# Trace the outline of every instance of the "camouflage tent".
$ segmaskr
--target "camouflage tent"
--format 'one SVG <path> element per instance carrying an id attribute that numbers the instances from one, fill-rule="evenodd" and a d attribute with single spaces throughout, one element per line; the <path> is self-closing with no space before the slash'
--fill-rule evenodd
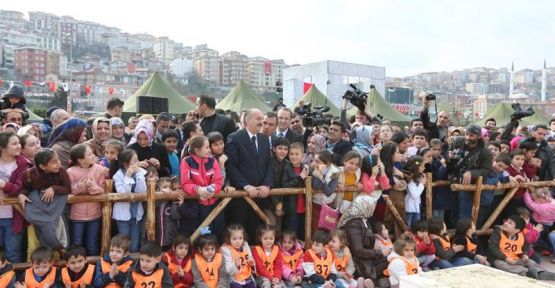
<path id="1" fill-rule="evenodd" d="M 234 111 L 238 113 L 244 109 L 257 108 L 263 112 L 267 112 L 273 110 L 263 101 L 241 80 L 236 85 L 216 106 L 216 108 L 224 110 L 230 110 Z"/>
<path id="2" fill-rule="evenodd" d="M 154 72 L 132 96 L 125 100 L 123 112 L 128 112 L 137 113 L 137 97 L 142 96 L 161 98 L 168 98 L 168 112 L 172 114 L 183 114 L 195 109 L 196 105 L 180 94 L 165 80 L 159 72 Z"/>

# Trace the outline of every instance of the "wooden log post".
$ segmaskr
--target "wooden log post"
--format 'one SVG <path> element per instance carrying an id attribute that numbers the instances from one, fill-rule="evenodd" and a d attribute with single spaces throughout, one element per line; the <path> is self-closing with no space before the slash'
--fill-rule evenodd
<path id="1" fill-rule="evenodd" d="M 112 204 L 109 200 L 102 203 L 102 230 L 101 235 L 102 233 L 101 240 L 101 255 L 104 255 L 108 253 L 110 248 L 111 231 L 112 211 Z M 113 179 L 107 179 L 104 186 L 105 190 L 105 194 L 111 193 L 113 190 Z"/>
<path id="2" fill-rule="evenodd" d="M 488 219 L 480 230 L 486 231 L 487 230 L 491 227 L 501 212 L 507 205 L 514 195 L 519 188 L 517 187 L 513 188 L 507 192 L 502 200 L 492 213 Z"/>
<path id="3" fill-rule="evenodd" d="M 479 213 L 480 205 L 480 199 L 483 186 L 483 176 L 479 176 L 477 179 L 476 184 L 476 189 L 474 193 L 473 200 L 472 212 L 471 217 L 472 221 L 476 226 L 477 222 Z"/>
<path id="4" fill-rule="evenodd" d="M 395 221 L 402 227 L 400 228 L 404 230 L 402 231 L 408 231 L 409 229 L 404 219 L 402 219 L 399 213 L 395 207 L 393 203 L 390 199 L 388 195 L 382 195 L 386 203 L 387 208 L 388 208 L 394 217 Z"/>
<path id="5" fill-rule="evenodd" d="M 246 202 L 252 207 L 255 212 L 262 220 L 265 224 L 272 224 L 270 220 L 262 210 L 255 202 L 253 199 L 247 196 L 248 197 L 243 197 Z"/>
<path id="6" fill-rule="evenodd" d="M 426 204 L 425 202 L 426 212 L 426 220 L 428 220 L 432 218 L 432 189 L 433 185 L 432 178 L 432 174 L 431 172 L 426 174 L 427 179 L 426 184 L 426 192 L 425 196 Z"/>
<path id="7" fill-rule="evenodd" d="M 191 241 L 194 242 L 200 235 L 200 228 L 209 226 L 212 222 L 223 210 L 229 203 L 232 199 L 233 198 L 224 198 L 209 214 L 197 228 L 194 232 L 191 237 Z"/>
<path id="8" fill-rule="evenodd" d="M 147 202 L 146 221 L 146 230 L 147 240 L 151 241 L 155 241 L 156 237 L 156 233 L 155 220 L 156 213 L 155 209 L 156 201 L 155 197 L 156 181 L 153 179 L 148 179 L 148 183 L 146 197 Z"/>
<path id="9" fill-rule="evenodd" d="M 311 244 L 312 230 L 312 211 L 313 207 L 312 198 L 312 191 L 311 176 L 308 176 L 305 180 L 305 248 L 307 249 L 309 248 Z"/>

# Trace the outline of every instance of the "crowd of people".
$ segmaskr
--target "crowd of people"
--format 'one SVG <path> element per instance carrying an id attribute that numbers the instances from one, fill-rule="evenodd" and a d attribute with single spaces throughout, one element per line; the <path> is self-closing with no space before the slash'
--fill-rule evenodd
<path id="1" fill-rule="evenodd" d="M 497 219 L 490 236 L 476 237 L 476 228 L 483 225 L 508 191 L 482 191 L 477 224 L 470 221 L 473 193 L 451 191 L 449 186 L 433 187 L 431 219 L 425 220 L 424 192 L 428 173 L 432 173 L 432 181 L 449 180 L 453 183 L 472 184 L 481 176 L 486 184 L 552 180 L 555 176 L 555 119 L 529 127 L 519 125 L 519 120 L 535 113 L 516 104 L 510 121 L 505 127 L 497 127 L 495 119 L 488 119 L 484 128 L 472 123 L 464 128 L 451 126 L 449 112 L 438 112 L 436 121 L 430 121 L 430 101 L 424 98 L 424 111 L 405 128 L 359 111 L 349 120 L 346 115 L 348 100 L 344 103 L 340 116 L 321 126 L 307 127 L 305 116 L 281 105 L 267 114 L 253 108 L 242 111 L 217 111 L 214 97 L 201 96 L 194 111 L 178 116 L 163 113 L 122 119 L 123 101 L 114 97 L 108 101 L 105 114 L 86 120 L 74 117 L 62 108 L 50 107 L 41 123 L 28 123 L 23 90 L 14 86 L 3 95 L 2 131 L 0 135 L 0 189 L 5 197 L 18 197 L 19 206 L 0 205 L 0 287 L 170 287 L 397 287 L 401 276 L 476 263 L 540 280 L 555 280 L 555 274 L 541 266 L 542 256 L 552 255 L 555 244 L 555 203 L 549 188 L 519 188 Z M 83 202 L 67 205 L 67 195 L 95 195 L 104 193 L 104 179 L 113 179 L 113 193 L 146 193 L 148 179 L 156 179 L 158 192 L 180 191 L 178 201 L 157 201 L 156 241 L 145 241 L 145 211 L 141 202 L 114 202 L 112 217 L 115 224 L 108 254 L 94 265 L 85 263 L 87 255 L 100 255 L 101 203 Z M 194 242 L 189 238 L 220 202 L 215 196 L 244 189 L 250 197 L 233 199 L 208 227 L 200 227 L 201 235 Z M 309 178 L 313 191 L 312 200 L 301 195 L 277 195 L 270 193 L 272 188 L 304 188 Z M 388 196 L 410 230 L 405 232 L 385 204 L 384 195 Z M 33 266 L 20 275 L 15 275 L 11 263 L 31 262 Z M 304 225 L 306 217 L 311 220 L 313 235 L 305 244 Z M 248 202 L 256 203 L 271 223 L 263 223 Z M 53 256 L 66 259 L 66 268 L 53 267 Z M 312 215 L 305 214 L 306 201 L 313 202 Z M 446 231 L 451 228 L 457 231 L 451 238 Z M 141 256 L 134 260 L 129 255 L 136 252 Z M 199 196 L 194 201 L 184 195 Z"/>

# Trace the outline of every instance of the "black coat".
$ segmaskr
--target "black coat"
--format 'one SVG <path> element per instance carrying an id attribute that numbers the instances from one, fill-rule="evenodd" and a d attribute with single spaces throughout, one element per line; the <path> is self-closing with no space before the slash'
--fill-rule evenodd
<path id="1" fill-rule="evenodd" d="M 334 156 L 333 163 L 338 166 L 343 166 L 343 165 L 342 161 L 345 154 L 352 150 L 352 143 L 348 141 L 342 140 L 341 140 L 335 144 L 332 150 L 333 156 Z"/>
<path id="2" fill-rule="evenodd" d="M 137 154 L 139 162 L 148 159 L 153 158 L 157 159 L 160 163 L 160 167 L 158 170 L 159 177 L 165 177 L 171 175 L 170 170 L 171 170 L 167 151 L 164 145 L 152 142 L 151 146 L 143 148 L 138 143 L 134 143 L 127 148 L 134 150 Z"/>
<path id="3" fill-rule="evenodd" d="M 228 136 L 232 133 L 237 130 L 237 128 L 233 120 L 225 116 L 216 113 L 212 116 L 203 118 L 200 125 L 205 135 L 211 132 L 217 131 L 217 132 L 221 133 L 225 141 Z"/>
<path id="4" fill-rule="evenodd" d="M 341 229 L 345 231 L 347 235 L 350 250 L 356 270 L 355 275 L 367 278 L 375 279 L 383 277 L 383 271 L 387 268 L 388 264 L 387 258 L 381 253 L 383 252 L 374 249 L 375 237 L 370 224 L 365 225 L 361 218 L 356 218 L 347 222 Z"/>
<path id="5" fill-rule="evenodd" d="M 263 185 L 271 187 L 273 183 L 273 169 L 271 161 L 271 155 L 268 138 L 262 133 L 257 133 L 258 153 L 253 145 L 246 129 L 242 129 L 229 135 L 225 149 L 225 153 L 229 159 L 226 163 L 226 176 L 230 181 L 231 185 L 236 188 L 242 190 L 246 185 L 259 186 Z"/>
<path id="6" fill-rule="evenodd" d="M 303 136 L 298 134 L 291 129 L 288 129 L 284 137 L 289 141 L 289 144 L 296 142 L 303 142 Z M 279 136 L 276 136 L 280 133 L 276 131 L 273 135 L 272 133 L 272 144 L 274 140 L 275 139 Z"/>
<path id="7" fill-rule="evenodd" d="M 555 155 L 546 142 L 547 141 L 543 140 L 537 150 L 536 155 L 537 158 L 541 159 L 541 166 L 538 171 L 539 177 L 541 181 L 549 181 L 554 180 L 555 176 Z"/>

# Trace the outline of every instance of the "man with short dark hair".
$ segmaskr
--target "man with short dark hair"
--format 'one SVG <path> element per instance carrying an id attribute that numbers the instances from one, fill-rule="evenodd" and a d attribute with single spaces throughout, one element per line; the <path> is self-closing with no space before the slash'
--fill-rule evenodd
<path id="1" fill-rule="evenodd" d="M 543 124 L 539 124 L 534 127 L 532 136 L 535 140 L 538 147 L 536 153 L 536 157 L 541 160 L 541 165 L 538 170 L 539 181 L 549 181 L 554 180 L 555 172 L 555 155 L 549 146 L 545 139 L 548 132 L 548 127 Z"/>
<path id="2" fill-rule="evenodd" d="M 334 159 L 333 163 L 338 166 L 342 166 L 342 159 L 346 153 L 352 150 L 352 145 L 350 141 L 346 141 L 342 139 L 343 134 L 347 132 L 346 125 L 342 122 L 338 120 L 333 120 L 329 128 L 328 140 L 326 145 L 326 149 L 334 154 Z"/>
<path id="3" fill-rule="evenodd" d="M 155 139 L 157 143 L 163 143 L 162 136 L 163 133 L 170 128 L 170 123 L 172 118 L 168 113 L 164 112 L 162 112 L 157 116 L 156 121 L 156 135 Z"/>
<path id="4" fill-rule="evenodd" d="M 437 114 L 437 118 L 435 122 L 431 122 L 428 110 L 429 110 L 430 100 L 424 97 L 423 102 L 423 108 L 420 115 L 420 118 L 423 124 L 423 128 L 427 130 L 430 139 L 437 138 L 444 142 L 448 135 L 448 128 L 450 121 L 450 116 L 449 112 L 445 111 L 441 111 Z M 436 99 L 432 101 L 437 101 Z"/>
<path id="5" fill-rule="evenodd" d="M 496 127 L 496 120 L 493 118 L 488 118 L 485 122 L 485 128 L 487 128 L 492 129 Z"/>
<path id="6" fill-rule="evenodd" d="M 214 98 L 210 96 L 206 95 L 201 95 L 199 99 L 198 104 L 197 110 L 199 115 L 202 119 L 200 124 L 205 134 L 216 131 L 221 133 L 225 140 L 227 136 L 237 130 L 237 128 L 233 120 L 223 115 L 216 113 L 216 102 Z"/>
<path id="7" fill-rule="evenodd" d="M 105 117 L 108 119 L 115 117 L 122 118 L 123 109 L 124 103 L 123 101 L 116 97 L 113 97 L 108 100 L 106 107 L 107 112 L 105 113 Z"/>
<path id="8" fill-rule="evenodd" d="M 273 139 L 272 138 L 274 133 L 275 133 L 277 125 L 277 114 L 274 112 L 266 112 L 263 118 L 263 123 L 262 128 L 260 132 L 264 134 L 268 137 L 270 145 L 270 148 L 272 148 Z"/>
<path id="9" fill-rule="evenodd" d="M 293 113 L 289 108 L 283 107 L 278 110 L 277 117 L 278 123 L 276 131 L 274 134 L 275 137 L 284 137 L 288 139 L 289 143 L 302 142 L 302 136 L 298 134 L 291 129 L 290 130 L 291 121 Z"/>
<path id="10" fill-rule="evenodd" d="M 298 134 L 302 136 L 302 142 L 306 150 L 308 139 L 313 132 L 313 130 L 309 128 L 304 127 L 303 120 L 303 118 L 298 114 L 294 114 L 291 121 L 291 129 Z"/>
<path id="11" fill-rule="evenodd" d="M 411 135 L 412 133 L 415 129 L 419 128 L 423 129 L 424 127 L 424 125 L 421 119 L 419 118 L 415 118 L 411 120 L 410 125 L 410 131 Z"/>

